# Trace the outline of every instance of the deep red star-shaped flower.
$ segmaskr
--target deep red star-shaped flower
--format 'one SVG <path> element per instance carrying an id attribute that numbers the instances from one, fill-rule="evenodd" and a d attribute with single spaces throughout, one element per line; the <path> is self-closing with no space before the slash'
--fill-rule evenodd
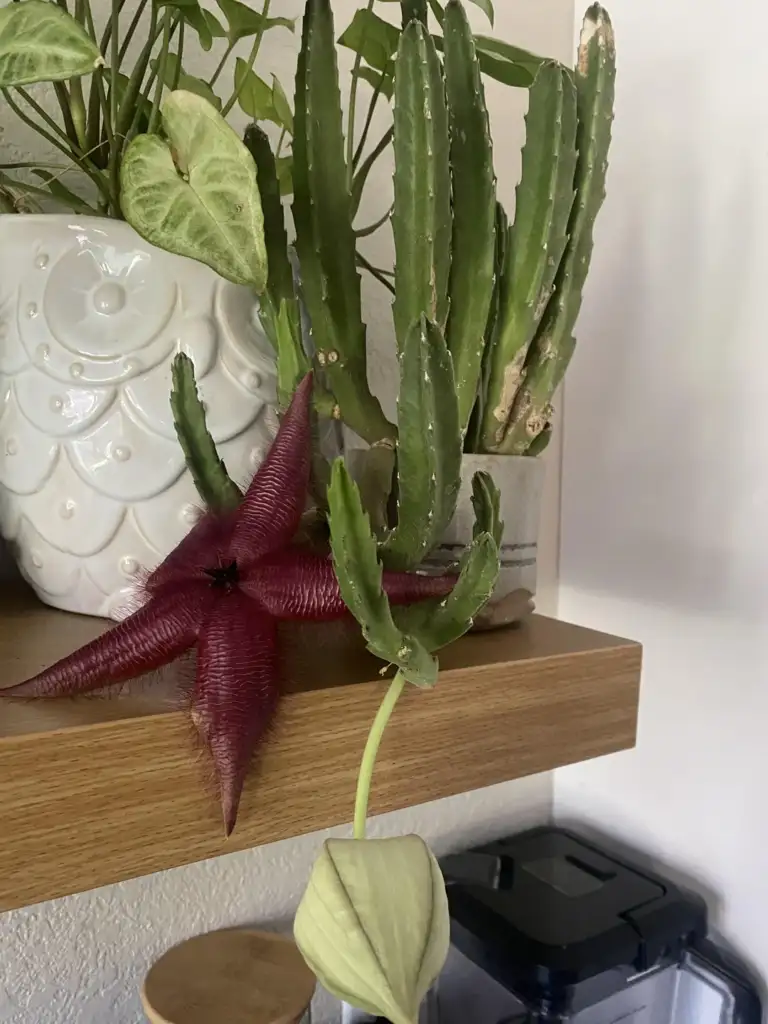
<path id="1" fill-rule="evenodd" d="M 190 533 L 151 574 L 146 583 L 147 602 L 136 612 L 97 639 L 26 682 L 2 691 L 2 696 L 31 698 L 71 696 L 125 681 L 163 666 L 194 647 L 198 655 L 192 717 L 214 761 L 227 836 L 234 828 L 240 796 L 253 753 L 271 721 L 279 701 L 277 620 L 334 620 L 347 614 L 330 559 L 292 545 L 304 511 L 310 476 L 311 442 L 310 415 L 312 380 L 308 374 L 296 392 L 270 450 L 237 510 L 229 515 L 206 514 Z M 452 588 L 454 578 L 384 572 L 384 586 L 392 602 L 407 604 L 428 597 L 445 595 Z"/>

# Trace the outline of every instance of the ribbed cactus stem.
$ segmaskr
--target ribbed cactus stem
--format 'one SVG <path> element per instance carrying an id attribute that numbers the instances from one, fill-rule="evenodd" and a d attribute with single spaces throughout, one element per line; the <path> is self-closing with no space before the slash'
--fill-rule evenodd
<path id="1" fill-rule="evenodd" d="M 318 365 L 337 402 L 341 419 L 369 443 L 395 436 L 395 429 L 387 420 L 368 386 L 365 326 L 362 320 L 360 280 L 356 265 L 356 247 L 346 166 L 334 29 L 330 0 L 307 0 L 303 26 L 302 44 L 297 68 L 293 148 L 294 218 L 303 294 L 309 315 Z"/>
<path id="2" fill-rule="evenodd" d="M 500 450 L 509 454 L 525 454 L 550 422 L 552 397 L 563 378 L 575 348 L 573 331 L 580 309 L 593 249 L 593 228 L 604 199 L 613 114 L 616 62 L 615 39 L 609 16 L 598 3 L 587 10 L 581 35 L 576 73 L 578 124 L 577 142 L 578 156 L 575 179 L 576 197 L 569 224 L 569 241 L 556 278 L 554 294 L 548 305 L 527 360 L 525 383 L 515 401 L 509 427 Z"/>
<path id="3" fill-rule="evenodd" d="M 574 202 L 574 179 L 576 163 L 577 102 L 573 74 L 556 63 L 543 64 L 529 92 L 529 107 L 526 119 L 526 140 L 522 155 L 522 176 L 517 188 L 515 222 L 508 232 L 505 263 L 502 273 L 500 304 L 483 417 L 483 449 L 492 451 L 502 444 L 515 401 L 526 378 L 526 361 L 530 347 L 553 292 L 555 280 L 568 240 L 568 225 Z"/>
<path id="4" fill-rule="evenodd" d="M 300 309 L 294 283 L 293 272 L 288 253 L 288 241 L 275 159 L 267 136 L 259 126 L 253 123 L 245 131 L 244 142 L 256 162 L 258 187 L 261 197 L 268 264 L 267 288 L 260 298 L 259 316 L 263 327 L 277 354 L 278 382 L 278 397 L 281 408 L 287 408 L 297 386 L 311 368 L 303 346 Z"/>
<path id="5" fill-rule="evenodd" d="M 453 240 L 449 295 L 450 303 L 447 338 L 454 364 L 462 434 L 466 431 L 478 393 L 485 343 L 485 331 L 493 295 L 494 274 L 496 199 L 491 136 L 482 80 L 473 34 L 460 0 L 449 0 L 445 11 L 444 30 L 445 71 L 451 135 L 451 159 L 453 202 Z"/>
<path id="6" fill-rule="evenodd" d="M 394 204 L 392 220 L 396 257 L 394 316 L 398 346 L 401 351 L 412 326 L 424 316 L 444 330 L 448 313 L 448 282 L 451 263 L 451 193 L 448 122 L 441 66 L 432 38 L 419 21 L 412 21 L 402 33 L 396 65 L 394 102 Z"/>
<path id="7" fill-rule="evenodd" d="M 398 524 L 382 549 L 385 562 L 388 568 L 407 569 L 417 567 L 439 541 L 454 516 L 461 477 L 461 436 L 452 361 L 440 328 L 422 316 L 413 326 L 405 342 L 400 360 L 401 380 L 398 407 L 399 438 L 397 451 L 398 481 Z"/>
<path id="8" fill-rule="evenodd" d="M 219 457 L 214 441 L 207 427 L 205 409 L 198 392 L 192 359 L 182 353 L 175 357 L 172 368 L 171 407 L 176 431 L 187 465 L 199 494 L 207 509 L 218 512 L 227 512 L 237 507 L 242 499 L 242 494 L 237 486 L 230 478 L 223 462 Z"/>

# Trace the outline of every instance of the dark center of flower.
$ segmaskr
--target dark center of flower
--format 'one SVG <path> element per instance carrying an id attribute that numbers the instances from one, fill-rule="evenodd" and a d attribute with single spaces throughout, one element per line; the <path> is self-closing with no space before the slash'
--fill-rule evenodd
<path id="1" fill-rule="evenodd" d="M 213 586 L 222 588 L 234 586 L 239 582 L 239 572 L 237 562 L 233 560 L 232 562 L 226 565 L 211 569 L 204 569 L 205 573 L 211 578 Z"/>

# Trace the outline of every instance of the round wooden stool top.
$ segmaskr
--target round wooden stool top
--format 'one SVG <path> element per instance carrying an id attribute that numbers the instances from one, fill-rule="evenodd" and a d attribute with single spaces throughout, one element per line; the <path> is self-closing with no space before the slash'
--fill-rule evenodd
<path id="1" fill-rule="evenodd" d="M 141 994 L 143 1006 L 151 1024 L 297 1024 L 310 1003 L 315 987 L 315 979 L 292 940 L 281 936 L 250 930 L 228 929 L 195 937 L 170 949 L 148 971 Z"/>

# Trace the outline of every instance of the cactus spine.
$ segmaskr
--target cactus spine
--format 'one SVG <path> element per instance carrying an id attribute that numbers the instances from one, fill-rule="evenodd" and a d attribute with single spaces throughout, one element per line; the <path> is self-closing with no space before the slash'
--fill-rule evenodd
<path id="1" fill-rule="evenodd" d="M 525 454 L 548 425 L 552 415 L 551 398 L 562 380 L 575 348 L 573 331 L 580 308 L 593 248 L 593 227 L 604 199 L 613 113 L 616 61 L 614 33 L 608 15 L 598 3 L 587 10 L 581 35 L 576 73 L 578 124 L 577 142 L 578 152 L 575 181 L 576 195 L 569 226 L 569 239 L 555 282 L 555 292 L 547 307 L 527 361 L 525 382 L 514 403 L 508 429 L 499 450 L 508 454 Z"/>
<path id="2" fill-rule="evenodd" d="M 525 363 L 539 324 L 552 295 L 556 276 L 568 239 L 568 225 L 574 201 L 574 179 L 576 159 L 577 103 L 572 73 L 554 62 L 542 65 L 530 90 L 521 180 L 517 188 L 515 223 L 508 231 L 505 261 L 501 272 L 499 312 L 483 417 L 483 448 L 492 451 L 502 444 L 515 399 L 526 376 Z"/>
<path id="3" fill-rule="evenodd" d="M 444 330 L 448 313 L 448 283 L 451 261 L 451 181 L 450 176 L 448 122 L 442 73 L 434 43 L 419 21 L 412 21 L 402 34 L 396 64 L 394 122 L 394 154 L 395 158 L 393 228 L 396 256 L 394 315 L 398 346 L 401 351 L 411 327 L 424 315 Z"/>
<path id="4" fill-rule="evenodd" d="M 444 28 L 445 71 L 451 134 L 450 152 L 453 190 L 453 237 L 450 282 L 450 312 L 447 331 L 447 339 L 454 363 L 462 432 L 466 431 L 478 393 L 484 350 L 484 334 L 493 295 L 494 273 L 496 201 L 491 137 L 482 81 L 473 35 L 460 0 L 449 0 L 445 11 Z"/>
<path id="5" fill-rule="evenodd" d="M 362 319 L 360 281 L 356 266 L 356 251 L 346 167 L 334 29 L 330 0 L 307 0 L 296 80 L 293 155 L 294 200 L 293 211 L 297 235 L 296 246 L 301 266 L 303 293 L 311 322 L 317 360 L 335 397 L 341 419 L 371 444 L 396 433 L 371 393 L 367 381 L 366 334 Z"/>

